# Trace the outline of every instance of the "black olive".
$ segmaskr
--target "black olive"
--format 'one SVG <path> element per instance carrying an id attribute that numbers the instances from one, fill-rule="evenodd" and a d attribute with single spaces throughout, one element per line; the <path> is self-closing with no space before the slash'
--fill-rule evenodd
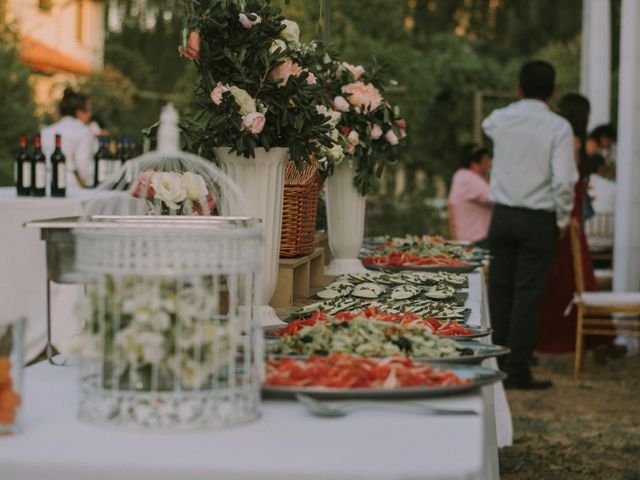
<path id="1" fill-rule="evenodd" d="M 313 352 L 319 355 L 323 355 L 324 356 L 328 355 L 328 351 L 324 349 L 320 349 Z"/>
<path id="2" fill-rule="evenodd" d="M 403 336 L 400 336 L 398 339 L 392 342 L 393 343 L 402 351 L 410 352 L 412 349 L 412 345 L 410 340 Z"/>
<path id="3" fill-rule="evenodd" d="M 461 355 L 466 356 L 470 356 L 474 354 L 474 350 L 470 348 L 466 347 L 460 350 Z"/>
<path id="4" fill-rule="evenodd" d="M 309 335 L 305 335 L 299 340 L 304 343 L 309 343 L 313 341 L 313 337 Z"/>
<path id="5" fill-rule="evenodd" d="M 349 328 L 349 322 L 347 321 L 343 321 L 337 324 L 342 328 L 347 329 Z"/>

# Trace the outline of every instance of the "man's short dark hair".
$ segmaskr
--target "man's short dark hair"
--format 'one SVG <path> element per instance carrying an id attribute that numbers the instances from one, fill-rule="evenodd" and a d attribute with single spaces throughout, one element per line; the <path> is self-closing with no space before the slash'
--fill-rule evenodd
<path id="1" fill-rule="evenodd" d="M 538 60 L 534 60 L 528 62 L 522 66 L 519 76 L 519 85 L 523 93 L 524 97 L 537 99 L 545 101 L 550 98 L 555 87 L 555 71 L 552 65 L 546 61 Z"/>
<path id="2" fill-rule="evenodd" d="M 66 88 L 64 92 L 63 97 L 60 102 L 59 109 L 61 116 L 70 116 L 74 117 L 78 111 L 87 110 L 88 96 L 82 93 L 75 91 L 70 88 Z"/>
<path id="3" fill-rule="evenodd" d="M 462 168 L 470 168 L 472 163 L 480 163 L 485 155 L 489 155 L 488 149 L 479 144 L 475 143 L 468 143 L 463 146 L 460 153 L 460 164 Z"/>
<path id="4" fill-rule="evenodd" d="M 610 124 L 604 124 L 598 126 L 593 129 L 589 136 L 591 138 L 595 140 L 599 143 L 601 142 L 602 138 L 608 138 L 615 141 L 617 137 L 615 128 Z"/>

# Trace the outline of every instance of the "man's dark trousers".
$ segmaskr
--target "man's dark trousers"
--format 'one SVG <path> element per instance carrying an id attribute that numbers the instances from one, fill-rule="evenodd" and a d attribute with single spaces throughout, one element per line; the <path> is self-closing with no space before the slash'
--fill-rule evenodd
<path id="1" fill-rule="evenodd" d="M 550 270 L 554 261 L 559 230 L 557 226 L 555 213 L 546 211 L 509 207 L 499 204 L 495 206 L 489 231 L 489 246 L 492 257 L 489 273 L 489 301 L 494 343 L 510 347 L 511 353 L 503 360 L 501 367 L 512 379 L 527 380 L 531 378 L 530 367 L 533 350 L 536 344 L 539 320 L 539 310 Z"/>

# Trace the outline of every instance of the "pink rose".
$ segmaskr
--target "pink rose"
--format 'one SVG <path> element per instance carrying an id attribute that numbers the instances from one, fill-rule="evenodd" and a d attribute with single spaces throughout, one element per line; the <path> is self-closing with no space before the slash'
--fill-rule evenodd
<path id="1" fill-rule="evenodd" d="M 253 26 L 261 23 L 261 17 L 254 13 L 250 13 L 251 16 L 254 17 L 254 20 L 250 20 L 250 18 L 245 14 L 240 12 L 239 16 L 239 20 L 242 25 L 245 29 L 251 29 Z"/>
<path id="2" fill-rule="evenodd" d="M 362 82 L 355 82 L 342 87 L 342 92 L 348 95 L 347 99 L 355 108 L 361 112 L 365 110 L 373 111 L 380 107 L 382 103 L 382 97 L 378 90 L 371 84 L 365 84 Z"/>
<path id="3" fill-rule="evenodd" d="M 315 75 L 311 72 L 309 72 L 306 79 L 307 84 L 311 85 L 315 85 L 317 82 Z"/>
<path id="4" fill-rule="evenodd" d="M 407 122 L 405 119 L 399 119 L 395 121 L 395 123 L 399 129 L 399 138 L 402 139 L 406 138 L 407 134 L 406 132 Z"/>
<path id="5" fill-rule="evenodd" d="M 382 129 L 379 124 L 374 124 L 371 129 L 371 137 L 374 141 L 375 140 L 379 139 L 382 135 L 383 133 Z"/>
<path id="6" fill-rule="evenodd" d="M 270 74 L 270 77 L 274 80 L 281 86 L 286 85 L 290 76 L 299 76 L 303 72 L 302 68 L 289 57 L 286 57 L 283 63 L 282 63 L 273 69 Z"/>
<path id="7" fill-rule="evenodd" d="M 229 86 L 218 81 L 216 85 L 211 92 L 210 96 L 214 104 L 220 105 L 223 99 L 223 94 L 229 90 Z"/>
<path id="8" fill-rule="evenodd" d="M 390 130 L 385 134 L 385 138 L 389 144 L 393 145 L 397 145 L 399 142 L 399 140 L 397 136 L 393 131 L 394 130 Z"/>
<path id="9" fill-rule="evenodd" d="M 350 108 L 349 104 L 345 98 L 341 96 L 336 96 L 333 101 L 333 106 L 335 110 L 342 112 L 348 112 Z"/>
<path id="10" fill-rule="evenodd" d="M 212 215 L 216 206 L 216 201 L 211 192 L 207 192 L 206 198 L 207 202 L 203 205 L 198 201 L 193 202 L 192 212 L 196 215 Z"/>
<path id="11" fill-rule="evenodd" d="M 201 40 L 199 32 L 194 31 L 189 33 L 187 42 L 187 46 L 183 53 L 185 57 L 191 60 L 195 60 L 199 59 L 200 55 L 200 46 Z"/>
<path id="12" fill-rule="evenodd" d="M 149 200 L 154 198 L 155 192 L 154 188 L 152 186 L 152 178 L 155 172 L 151 171 L 144 171 L 139 175 L 130 191 L 131 195 L 136 198 L 146 199 Z"/>
<path id="13" fill-rule="evenodd" d="M 365 70 L 361 65 L 355 66 L 351 64 L 344 62 L 341 65 L 341 69 L 346 70 L 348 70 L 353 76 L 356 81 L 360 79 L 360 77 L 364 74 Z"/>
<path id="14" fill-rule="evenodd" d="M 352 155 L 354 154 L 357 146 L 350 143 L 349 142 L 346 146 L 346 153 L 350 155 Z"/>
<path id="15" fill-rule="evenodd" d="M 242 117 L 242 125 L 243 129 L 247 129 L 253 134 L 257 134 L 261 133 L 265 125 L 266 121 L 265 115 L 259 112 L 254 112 L 246 115 Z"/>

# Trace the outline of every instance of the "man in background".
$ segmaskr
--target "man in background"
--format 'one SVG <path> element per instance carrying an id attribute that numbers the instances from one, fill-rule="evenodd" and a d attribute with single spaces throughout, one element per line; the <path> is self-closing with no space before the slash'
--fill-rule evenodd
<path id="1" fill-rule="evenodd" d="M 96 137 L 88 125 L 92 115 L 92 109 L 90 99 L 85 95 L 67 87 L 59 104 L 59 112 L 62 118 L 57 122 L 44 128 L 41 132 L 43 150 L 48 159 L 55 148 L 55 134 L 61 135 L 61 142 L 62 151 L 66 158 L 67 166 L 67 188 L 84 188 L 93 186 L 94 170 L 93 156 L 97 148 Z"/>
<path id="2" fill-rule="evenodd" d="M 477 144 L 468 144 L 463 147 L 460 159 L 461 168 L 455 173 L 453 177 L 448 201 L 451 230 L 450 234 L 453 239 L 471 242 L 482 248 L 488 248 L 487 236 L 493 208 L 493 203 L 489 195 L 489 184 L 487 179 L 491 166 L 491 160 L 487 149 Z"/>
<path id="3" fill-rule="evenodd" d="M 549 63 L 542 61 L 530 61 L 521 68 L 517 90 L 519 100 L 504 108 L 495 110 L 482 122 L 482 128 L 495 145 L 490 185 L 491 197 L 496 202 L 489 230 L 489 244 L 492 257 L 489 275 L 489 300 L 494 342 L 509 347 L 511 352 L 501 363 L 501 367 L 507 374 L 505 388 L 540 389 L 552 387 L 552 382 L 534 379 L 530 371 L 533 349 L 537 340 L 538 314 L 548 275 L 554 259 L 558 238 L 567 234 L 574 198 L 574 187 L 578 177 L 575 161 L 572 128 L 568 121 L 550 110 L 548 102 L 555 92 L 555 70 Z"/>

